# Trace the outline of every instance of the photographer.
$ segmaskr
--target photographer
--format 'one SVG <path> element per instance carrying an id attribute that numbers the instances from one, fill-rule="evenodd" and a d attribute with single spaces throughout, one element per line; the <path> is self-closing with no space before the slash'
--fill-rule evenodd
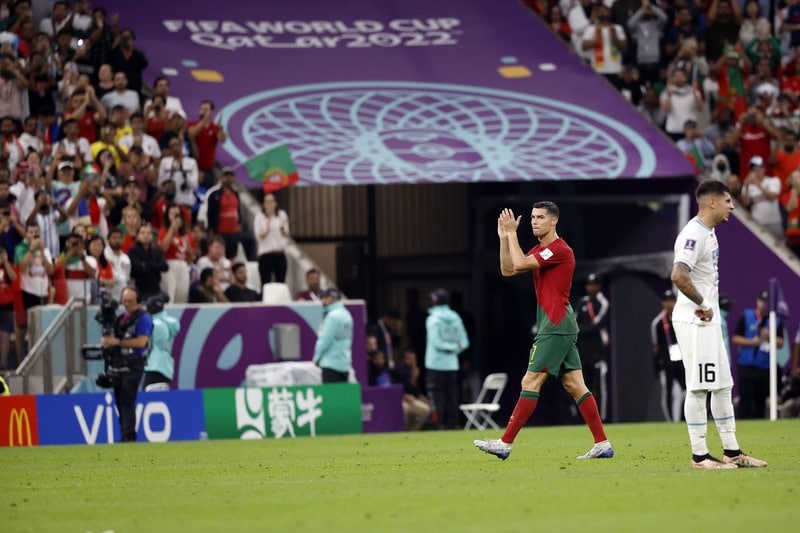
<path id="1" fill-rule="evenodd" d="M 125 310 L 117 319 L 114 330 L 114 335 L 103 335 L 100 346 L 111 351 L 109 370 L 105 383 L 98 382 L 99 385 L 113 385 L 115 399 L 120 421 L 121 437 L 122 442 L 136 442 L 136 425 L 135 402 L 147 358 L 153 327 L 153 320 L 139 303 L 139 295 L 136 289 L 127 286 L 122 292 L 121 303 Z"/>
<path id="2" fill-rule="evenodd" d="M 174 360 L 171 354 L 172 345 L 175 338 L 180 329 L 179 321 L 164 312 L 164 306 L 168 299 L 164 294 L 151 297 L 146 302 L 147 310 L 153 321 L 152 348 L 145 367 L 144 384 L 144 390 L 149 392 L 154 391 L 168 391 L 174 375 Z"/>

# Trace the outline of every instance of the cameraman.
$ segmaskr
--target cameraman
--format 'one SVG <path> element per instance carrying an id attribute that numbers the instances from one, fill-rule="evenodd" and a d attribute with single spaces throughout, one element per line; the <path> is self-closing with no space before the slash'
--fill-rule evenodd
<path id="1" fill-rule="evenodd" d="M 111 359 L 111 368 L 114 372 L 113 385 L 116 403 L 119 414 L 122 442 L 136 442 L 135 409 L 136 396 L 142 377 L 148 353 L 153 326 L 152 317 L 140 306 L 138 290 L 127 286 L 121 293 L 121 301 L 124 311 L 117 319 L 114 336 L 103 336 L 101 342 L 102 348 L 116 348 Z"/>

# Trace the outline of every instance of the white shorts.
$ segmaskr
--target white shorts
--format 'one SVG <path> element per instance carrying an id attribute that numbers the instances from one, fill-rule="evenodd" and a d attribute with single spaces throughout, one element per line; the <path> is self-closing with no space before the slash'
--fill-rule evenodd
<path id="1" fill-rule="evenodd" d="M 684 366 L 687 391 L 717 390 L 732 387 L 733 383 L 727 349 L 724 342 L 721 326 L 717 324 L 702 325 L 674 322 L 673 326 L 682 356 Z"/>

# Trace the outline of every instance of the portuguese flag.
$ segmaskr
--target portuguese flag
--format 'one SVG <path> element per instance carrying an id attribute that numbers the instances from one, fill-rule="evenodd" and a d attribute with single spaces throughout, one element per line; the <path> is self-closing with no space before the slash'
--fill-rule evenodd
<path id="1" fill-rule="evenodd" d="M 261 181 L 264 193 L 270 193 L 295 183 L 299 180 L 298 174 L 287 145 L 281 145 L 276 147 L 272 147 L 246 161 L 245 167 L 248 174 L 254 181 Z"/>

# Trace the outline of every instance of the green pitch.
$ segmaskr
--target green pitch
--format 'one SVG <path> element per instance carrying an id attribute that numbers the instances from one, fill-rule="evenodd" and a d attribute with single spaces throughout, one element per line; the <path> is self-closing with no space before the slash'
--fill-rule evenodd
<path id="1" fill-rule="evenodd" d="M 766 470 L 692 471 L 684 424 L 636 424 L 607 426 L 617 455 L 611 460 L 576 461 L 592 444 L 586 427 L 527 428 L 520 434 L 510 458 L 505 463 L 472 447 L 473 438 L 498 436 L 496 432 L 454 431 L 250 441 L 204 441 L 184 443 L 49 447 L 1 449 L 3 530 L 17 532 L 68 532 L 329 531 L 455 531 L 647 531 L 784 531 L 800 523 L 800 421 L 739 422 L 738 435 L 745 450 L 770 462 Z M 713 453 L 721 453 L 719 439 L 712 424 L 708 440 Z"/>

